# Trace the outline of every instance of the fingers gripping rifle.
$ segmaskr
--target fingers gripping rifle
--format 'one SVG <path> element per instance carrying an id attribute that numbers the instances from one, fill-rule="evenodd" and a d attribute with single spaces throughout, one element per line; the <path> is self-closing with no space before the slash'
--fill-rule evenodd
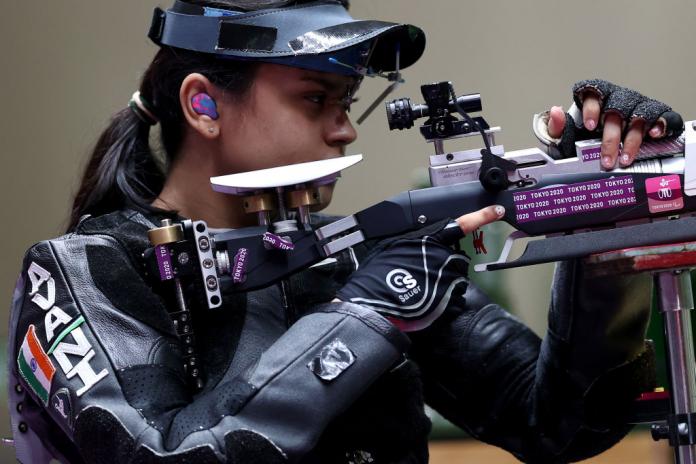
<path id="1" fill-rule="evenodd" d="M 159 237 L 162 228 L 175 227 L 182 232 L 174 238 L 154 241 L 146 256 L 150 272 L 159 280 L 196 279 L 203 284 L 210 309 L 220 306 L 225 292 L 241 292 L 265 287 L 365 240 L 398 235 L 447 218 L 454 218 L 495 203 L 505 206 L 504 220 L 514 228 L 498 261 L 477 265 L 476 270 L 495 270 L 575 258 L 622 248 L 696 240 L 696 121 L 687 122 L 684 133 L 678 138 L 644 143 L 632 167 L 603 172 L 600 163 L 600 140 L 576 142 L 577 157 L 555 160 L 539 147 L 507 152 L 494 141 L 500 127 L 490 127 L 482 117 L 471 118 L 468 113 L 482 110 L 479 94 L 456 97 L 449 81 L 421 86 L 425 104 L 415 105 L 407 98 L 386 103 L 390 129 L 409 129 L 417 119 L 427 118 L 419 130 L 426 140 L 434 144 L 435 154 L 430 157 L 430 176 L 433 187 L 407 191 L 323 227 L 312 227 L 309 210 L 325 201 L 326 187 L 336 181 L 340 171 L 361 160 L 360 155 L 219 177 L 210 179 L 215 190 L 245 197 L 246 212 L 259 215 L 259 226 L 234 230 L 211 236 L 204 221 L 184 221 L 180 224 L 166 224 L 150 232 Z M 482 135 L 486 148 L 456 152 L 445 152 L 444 140 Z M 543 237 L 528 243 L 522 255 L 514 261 L 507 260 L 513 241 L 523 237 Z M 279 220 L 270 222 L 275 211 Z"/>

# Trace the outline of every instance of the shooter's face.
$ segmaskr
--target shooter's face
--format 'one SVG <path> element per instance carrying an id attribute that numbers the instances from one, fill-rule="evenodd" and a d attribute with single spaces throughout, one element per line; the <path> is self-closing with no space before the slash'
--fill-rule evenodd
<path id="1" fill-rule="evenodd" d="M 249 92 L 242 101 L 237 100 L 223 101 L 219 109 L 220 117 L 221 150 L 224 155 L 221 175 L 342 156 L 345 146 L 354 141 L 357 135 L 348 117 L 344 98 L 356 80 L 350 77 L 271 64 L 261 64 Z"/>

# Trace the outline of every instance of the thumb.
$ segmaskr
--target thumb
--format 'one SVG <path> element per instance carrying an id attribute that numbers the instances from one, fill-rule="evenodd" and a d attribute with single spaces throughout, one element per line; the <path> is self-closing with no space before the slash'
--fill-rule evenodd
<path id="1" fill-rule="evenodd" d="M 562 135 L 565 128 L 566 120 L 566 115 L 563 110 L 561 106 L 555 106 L 550 109 L 549 115 L 548 132 L 550 137 L 555 138 L 560 138 Z"/>

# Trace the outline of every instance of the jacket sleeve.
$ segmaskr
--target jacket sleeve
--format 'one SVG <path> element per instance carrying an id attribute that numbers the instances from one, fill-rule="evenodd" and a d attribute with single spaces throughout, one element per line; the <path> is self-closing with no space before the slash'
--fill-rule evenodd
<path id="1" fill-rule="evenodd" d="M 86 463 L 155 463 L 212 462 L 253 463 L 296 462 L 312 449 L 327 424 L 351 404 L 381 374 L 400 360 L 409 340 L 380 315 L 359 306 L 343 303 L 322 305 L 299 320 L 260 356 L 253 367 L 236 378 L 226 374 L 218 384 L 193 397 L 186 387 L 179 344 L 165 309 L 124 257 L 124 253 L 112 238 L 96 236 L 74 236 L 35 245 L 27 254 L 17 290 L 11 317 L 10 375 L 20 386 L 12 385 L 11 406 L 18 411 L 13 422 L 15 437 L 39 439 L 53 455 L 76 455 Z M 136 304 L 147 305 L 146 317 L 133 318 L 132 298 L 114 302 L 110 289 L 94 283 L 92 273 L 109 273 L 111 282 L 124 293 L 143 295 Z M 74 446 L 61 447 L 56 444 L 64 437 Z"/>
<path id="2" fill-rule="evenodd" d="M 504 448 L 526 462 L 566 462 L 580 460 L 599 453 L 619 441 L 630 429 L 626 422 L 632 404 L 639 394 L 654 387 L 653 352 L 644 340 L 650 305 L 650 280 L 642 275 L 617 278 L 591 279 L 584 277 L 582 265 L 575 261 L 558 264 L 552 293 L 547 334 L 542 340 L 518 320 L 497 305 L 492 303 L 472 284 L 461 301 L 430 329 L 413 337 L 413 356 L 423 370 L 426 401 L 447 418 L 479 439 Z"/>

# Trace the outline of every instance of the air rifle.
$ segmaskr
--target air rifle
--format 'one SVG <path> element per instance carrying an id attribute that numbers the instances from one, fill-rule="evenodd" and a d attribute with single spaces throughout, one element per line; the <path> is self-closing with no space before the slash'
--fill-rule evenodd
<path id="1" fill-rule="evenodd" d="M 223 294 L 264 288 L 363 241 L 398 235 L 449 218 L 455 218 L 493 204 L 504 205 L 506 212 L 503 220 L 515 229 L 506 241 L 498 261 L 475 266 L 476 271 L 503 269 L 581 257 L 617 249 L 696 240 L 696 121 L 688 121 L 681 137 L 643 143 L 635 162 L 629 168 L 606 171 L 600 166 L 600 140 L 576 142 L 577 157 L 556 160 L 539 147 L 507 152 L 494 141 L 500 127 L 490 127 L 483 117 L 468 115 L 482 110 L 480 94 L 456 96 L 449 81 L 421 86 L 425 104 L 415 105 L 407 98 L 386 103 L 390 129 L 407 129 L 419 118 L 427 118 L 419 130 L 436 151 L 430 158 L 430 177 L 433 187 L 403 192 L 356 213 L 321 227 L 313 226 L 310 211 L 321 204 L 329 186 L 335 182 L 341 171 L 363 159 L 358 155 L 211 178 L 212 187 L 216 191 L 243 196 L 245 212 L 258 215 L 259 226 L 237 229 L 212 235 L 205 221 L 185 220 L 179 223 L 167 220 L 149 232 L 152 246 L 145 254 L 148 271 L 158 281 L 174 281 L 180 295 L 182 279 L 193 279 L 203 284 L 209 309 L 221 306 Z M 486 148 L 454 152 L 444 150 L 444 140 L 481 135 Z M 513 242 L 526 236 L 543 238 L 529 242 L 519 259 L 507 261 Z"/>

